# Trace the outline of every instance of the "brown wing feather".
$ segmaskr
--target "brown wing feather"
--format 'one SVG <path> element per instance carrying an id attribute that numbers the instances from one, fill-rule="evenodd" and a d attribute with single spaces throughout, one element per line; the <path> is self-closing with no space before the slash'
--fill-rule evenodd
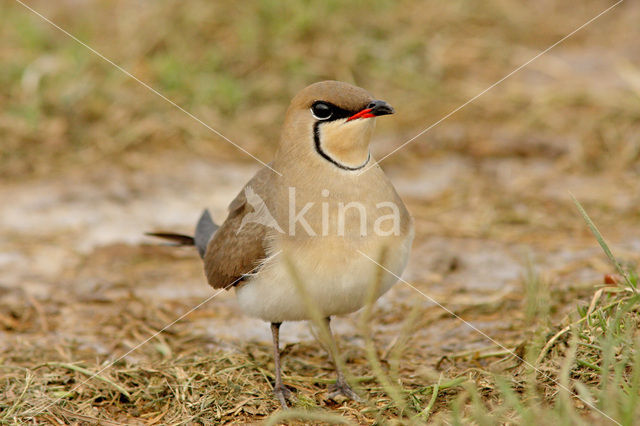
<path id="1" fill-rule="evenodd" d="M 215 288 L 230 288 L 240 282 L 243 275 L 250 273 L 259 266 L 266 257 L 265 240 L 267 229 L 264 225 L 253 223 L 245 223 L 239 232 L 243 217 L 247 214 L 252 212 L 253 208 L 248 204 L 245 195 L 245 188 L 249 185 L 258 193 L 265 197 L 263 190 L 268 183 L 271 171 L 265 168 L 258 172 L 249 182 L 232 202 L 229 207 L 229 215 L 223 224 L 216 232 L 208 244 L 204 259 L 205 272 L 210 285 Z"/>

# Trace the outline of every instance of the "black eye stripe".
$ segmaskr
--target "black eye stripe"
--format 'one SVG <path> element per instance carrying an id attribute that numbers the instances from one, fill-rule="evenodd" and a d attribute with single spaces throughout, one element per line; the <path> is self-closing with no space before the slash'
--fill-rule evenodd
<path id="1" fill-rule="evenodd" d="M 323 101 L 317 101 L 312 104 L 311 109 L 314 116 L 318 119 L 322 121 L 331 121 L 343 118 L 348 118 L 359 111 L 349 111 L 339 107 L 329 102 Z M 331 114 L 329 115 L 324 115 L 316 113 L 316 109 L 319 105 L 323 105 L 328 107 Z"/>

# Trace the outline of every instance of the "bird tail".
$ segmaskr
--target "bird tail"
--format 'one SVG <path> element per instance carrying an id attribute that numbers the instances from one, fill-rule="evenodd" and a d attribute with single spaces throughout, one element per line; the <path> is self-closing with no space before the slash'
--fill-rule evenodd
<path id="1" fill-rule="evenodd" d="M 210 240 L 219 227 L 218 225 L 214 223 L 208 210 L 205 209 L 197 223 L 194 235 L 194 243 L 197 248 L 201 258 L 204 258 L 207 246 Z"/>
<path id="2" fill-rule="evenodd" d="M 167 232 L 146 232 L 145 235 L 159 238 L 164 239 L 170 241 L 174 243 L 173 245 L 180 246 L 194 246 L 195 242 L 193 237 L 187 235 Z"/>
<path id="3" fill-rule="evenodd" d="M 205 209 L 202 214 L 196 226 L 195 232 L 193 237 L 188 235 L 166 232 L 153 232 L 145 233 L 145 235 L 164 239 L 172 242 L 177 246 L 196 246 L 196 247 L 201 258 L 203 258 L 209 241 L 219 227 L 218 225 L 214 223 L 208 210 Z"/>

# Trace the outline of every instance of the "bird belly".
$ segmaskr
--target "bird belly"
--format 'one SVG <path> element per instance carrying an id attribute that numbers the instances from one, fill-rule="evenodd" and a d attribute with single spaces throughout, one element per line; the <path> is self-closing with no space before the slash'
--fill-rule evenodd
<path id="1" fill-rule="evenodd" d="M 310 240 L 304 244 L 297 243 L 289 249 L 286 243 L 274 244 L 271 251 L 273 258 L 263 266 L 259 272 L 237 288 L 236 292 L 240 307 L 249 315 L 271 322 L 310 320 L 309 305 L 318 310 L 322 317 L 352 313 L 364 306 L 374 286 L 378 288 L 374 298 L 377 299 L 394 285 L 406 266 L 412 238 L 412 233 L 404 236 L 392 237 L 380 237 L 356 242 L 338 239 L 332 241 Z M 374 262 L 358 252 L 360 251 L 378 262 L 382 262 L 391 273 L 381 270 Z M 293 266 L 296 277 L 290 272 Z M 301 293 L 300 285 L 305 289 Z"/>

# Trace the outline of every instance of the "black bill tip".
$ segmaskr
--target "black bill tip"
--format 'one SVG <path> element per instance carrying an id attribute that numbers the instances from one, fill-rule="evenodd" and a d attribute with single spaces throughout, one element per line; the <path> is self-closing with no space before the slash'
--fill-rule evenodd
<path id="1" fill-rule="evenodd" d="M 366 108 L 371 109 L 370 113 L 376 116 L 379 116 L 392 114 L 396 111 L 386 102 L 381 100 L 375 100 L 369 103 L 368 107 Z"/>

